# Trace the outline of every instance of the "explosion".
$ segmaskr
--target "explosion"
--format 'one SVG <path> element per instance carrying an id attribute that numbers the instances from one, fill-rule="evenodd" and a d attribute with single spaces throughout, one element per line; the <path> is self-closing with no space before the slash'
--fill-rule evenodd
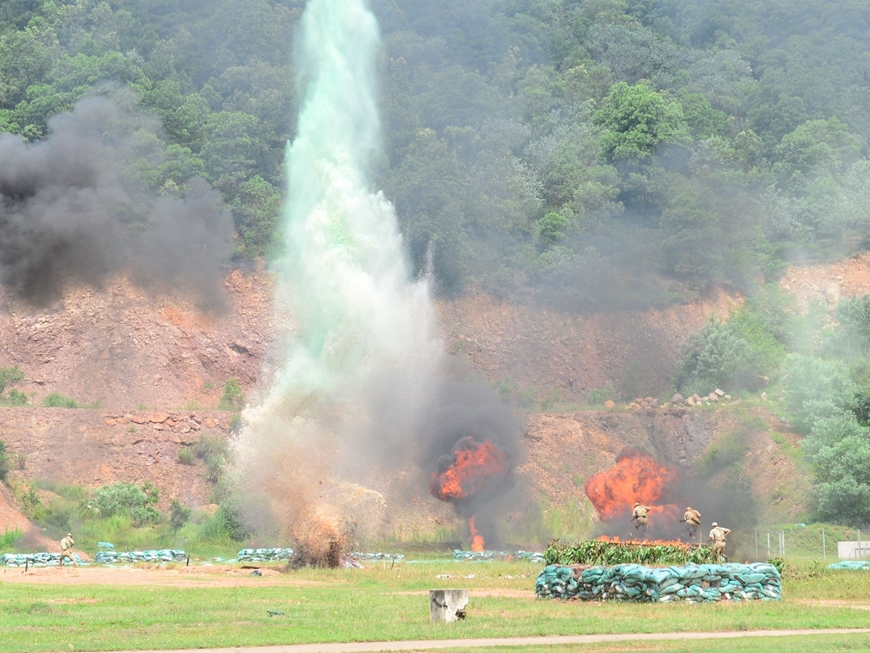
<path id="1" fill-rule="evenodd" d="M 454 447 L 450 456 L 444 456 L 439 460 L 438 471 L 431 474 L 430 493 L 438 499 L 462 506 L 491 497 L 510 484 L 513 459 L 511 455 L 499 449 L 493 441 L 488 439 L 481 443 L 469 436 L 459 440 Z M 472 550 L 483 551 L 485 542 L 484 537 L 478 532 L 474 515 L 469 518 L 469 526 L 472 538 Z"/>
<path id="2" fill-rule="evenodd" d="M 630 447 L 623 450 L 618 456 L 614 467 L 607 471 L 593 475 L 585 482 L 584 491 L 603 521 L 608 521 L 631 512 L 634 503 L 638 502 L 650 508 L 649 512 L 651 519 L 657 515 L 665 516 L 668 521 L 678 522 L 680 514 L 678 508 L 668 500 L 668 495 L 680 479 L 677 470 L 661 463 L 643 449 Z"/>

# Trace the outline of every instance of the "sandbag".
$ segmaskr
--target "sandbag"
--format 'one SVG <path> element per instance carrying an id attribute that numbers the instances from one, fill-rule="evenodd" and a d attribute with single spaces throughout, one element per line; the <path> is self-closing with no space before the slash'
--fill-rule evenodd
<path id="1" fill-rule="evenodd" d="M 577 598 L 583 600 L 618 600 L 656 602 L 679 600 L 690 602 L 711 602 L 725 600 L 781 600 L 781 576 L 773 565 L 761 563 L 750 565 L 731 563 L 720 565 L 707 564 L 651 568 L 631 563 L 606 567 L 601 566 L 584 569 L 578 574 L 573 566 L 548 565 L 536 578 L 535 593 L 540 598 Z"/>

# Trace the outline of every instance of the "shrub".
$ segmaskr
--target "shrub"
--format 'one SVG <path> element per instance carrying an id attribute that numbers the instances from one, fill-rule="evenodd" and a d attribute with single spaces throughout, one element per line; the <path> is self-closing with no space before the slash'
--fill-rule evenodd
<path id="1" fill-rule="evenodd" d="M 609 400 L 613 400 L 615 393 L 611 384 L 609 383 L 602 388 L 596 388 L 592 389 L 587 393 L 586 400 L 587 404 L 593 405 L 602 404 Z"/>
<path id="2" fill-rule="evenodd" d="M 170 525 L 173 531 L 177 531 L 186 524 L 189 520 L 192 512 L 190 508 L 183 505 L 177 498 L 172 498 L 170 505 Z"/>
<path id="3" fill-rule="evenodd" d="M 0 551 L 12 548 L 16 541 L 23 537 L 23 532 L 19 529 L 14 529 L 10 530 L 6 527 L 4 527 L 4 531 L 2 535 L 0 535 Z"/>
<path id="4" fill-rule="evenodd" d="M 28 403 L 28 399 L 26 394 L 14 388 L 10 390 L 10 392 L 6 398 L 6 402 L 11 405 L 16 406 L 26 405 Z"/>
<path id="5" fill-rule="evenodd" d="M 78 404 L 74 399 L 66 397 L 58 393 L 52 393 L 43 399 L 42 404 L 45 407 L 78 408 Z"/>
<path id="6" fill-rule="evenodd" d="M 757 362 L 749 343 L 732 324 L 712 320 L 704 329 L 689 338 L 683 352 L 683 356 L 676 373 L 675 384 L 678 391 L 686 395 L 695 393 L 706 394 L 717 388 L 723 388 L 732 391 L 739 389 L 755 389 L 759 378 Z"/>
<path id="7" fill-rule="evenodd" d="M 807 432 L 811 430 L 814 423 L 820 419 L 835 416 L 838 412 L 851 410 L 858 388 L 851 379 L 847 366 L 839 361 L 827 361 L 799 354 L 792 354 L 786 359 L 783 370 L 783 383 L 786 394 L 787 407 L 797 423 Z"/>
<path id="8" fill-rule="evenodd" d="M 196 458 L 196 456 L 193 449 L 189 447 L 181 447 L 177 452 L 177 460 L 179 464 L 186 465 L 193 465 Z"/>
<path id="9" fill-rule="evenodd" d="M 106 519 L 116 516 L 129 516 L 137 527 L 149 523 L 155 523 L 159 518 L 159 514 L 154 506 L 158 500 L 158 492 L 156 487 L 148 481 L 141 486 L 123 482 L 104 486 L 98 489 L 94 495 L 93 505 L 99 512 L 101 518 Z"/>
<path id="10" fill-rule="evenodd" d="M 24 379 L 24 374 L 18 366 L 15 366 L 11 368 L 0 368 L 0 394 L 4 393 L 7 386 L 16 384 Z"/>
<path id="11" fill-rule="evenodd" d="M 238 378 L 230 378 L 225 385 L 223 391 L 219 406 L 219 410 L 236 411 L 241 410 L 244 406 L 245 400 L 244 393 Z"/>
<path id="12" fill-rule="evenodd" d="M 6 482 L 8 474 L 9 468 L 9 461 L 8 457 L 6 453 L 6 447 L 4 442 L 0 440 L 0 481 Z"/>

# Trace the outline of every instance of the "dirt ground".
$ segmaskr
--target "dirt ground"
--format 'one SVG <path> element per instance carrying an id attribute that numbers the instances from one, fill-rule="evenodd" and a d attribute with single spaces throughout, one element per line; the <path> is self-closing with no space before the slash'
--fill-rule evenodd
<path id="1" fill-rule="evenodd" d="M 293 586 L 320 585 L 319 581 L 304 580 L 281 572 L 276 569 L 260 568 L 262 577 L 251 577 L 252 570 L 224 565 L 169 568 L 128 567 L 66 567 L 31 568 L 26 572 L 21 568 L 4 568 L 0 575 L 0 581 L 4 582 L 49 585 L 103 585 L 126 586 L 203 587 L 239 587 L 272 585 Z"/>

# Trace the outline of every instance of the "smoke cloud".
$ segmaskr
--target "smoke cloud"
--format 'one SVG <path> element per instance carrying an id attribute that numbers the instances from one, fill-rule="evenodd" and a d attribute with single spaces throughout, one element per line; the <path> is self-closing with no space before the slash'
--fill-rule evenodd
<path id="1" fill-rule="evenodd" d="M 59 298 L 66 287 L 79 284 L 97 286 L 117 273 L 127 273 L 136 284 L 155 290 L 163 283 L 179 287 L 202 299 L 205 306 L 216 307 L 222 303 L 218 284 L 232 253 L 232 220 L 219 195 L 198 178 L 190 181 L 185 196 L 155 196 L 129 174 L 129 148 L 139 134 L 160 132 L 156 119 L 132 109 L 129 102 L 117 102 L 105 97 L 90 97 L 79 102 L 72 111 L 50 119 L 48 137 L 32 144 L 13 134 L 0 134 L 0 282 L 18 298 L 35 305 L 46 305 Z"/>
<path id="2" fill-rule="evenodd" d="M 296 140 L 287 148 L 288 196 L 283 223 L 285 254 L 277 269 L 276 307 L 289 309 L 295 328 L 281 352 L 274 379 L 259 404 L 244 411 L 245 426 L 236 443 L 237 479 L 244 497 L 264 496 L 286 537 L 310 550 L 317 540 L 336 543 L 336 534 L 349 526 L 372 534 L 388 509 L 381 494 L 363 484 L 366 479 L 389 479 L 391 471 L 418 463 L 420 488 L 428 488 L 429 475 L 461 436 L 498 440 L 515 450 L 518 430 L 507 407 L 495 408 L 495 393 L 445 380 L 443 344 L 438 332 L 428 276 L 413 278 L 392 205 L 378 192 L 371 191 L 366 173 L 379 148 L 380 126 L 376 108 L 374 64 L 379 42 L 378 25 L 363 0 L 311 0 L 306 7 L 298 40 L 299 83 L 305 96 Z M 245 504 L 244 516 L 263 515 Z"/>

